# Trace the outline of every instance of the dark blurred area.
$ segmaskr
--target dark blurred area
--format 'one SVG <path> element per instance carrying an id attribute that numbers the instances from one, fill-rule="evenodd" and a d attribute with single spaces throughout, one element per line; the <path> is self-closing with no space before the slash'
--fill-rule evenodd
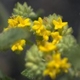
<path id="1" fill-rule="evenodd" d="M 72 27 L 74 32 L 73 33 L 73 34 L 77 40 L 80 24 L 80 0 L 0 0 L 0 1 L 3 5 L 9 16 L 10 16 L 12 12 L 16 2 L 18 2 L 22 3 L 27 2 L 28 5 L 32 6 L 32 8 L 33 8 L 35 12 L 39 10 L 40 9 L 41 9 L 45 12 L 40 16 L 49 16 L 47 15 L 55 13 L 60 15 L 63 16 L 63 21 L 67 21 L 68 22 L 70 27 Z M 5 74 L 13 78 L 15 78 L 15 80 L 24 80 L 28 79 L 23 76 L 21 76 L 20 72 L 25 69 L 24 63 L 25 64 L 24 58 L 25 54 L 20 54 L 19 56 L 14 53 L 10 51 L 5 52 L 7 53 L 3 52 L 1 52 L 0 57 L 0 69 L 2 69 Z"/>

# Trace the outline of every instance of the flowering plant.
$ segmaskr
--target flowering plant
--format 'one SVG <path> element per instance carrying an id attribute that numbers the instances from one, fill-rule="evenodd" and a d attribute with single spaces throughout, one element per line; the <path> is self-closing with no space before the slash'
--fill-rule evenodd
<path id="1" fill-rule="evenodd" d="M 21 54 L 25 47 L 26 50 L 25 63 L 25 70 L 20 73 L 30 79 L 37 80 L 44 80 L 44 77 L 49 76 L 51 79 L 56 80 L 75 80 L 79 78 L 80 80 L 80 62 L 79 64 L 80 58 L 79 46 L 76 40 L 72 34 L 72 32 L 73 32 L 71 27 L 69 27 L 68 22 L 64 22 L 62 19 L 62 16 L 55 14 L 50 15 L 46 17 L 41 17 L 33 11 L 33 9 L 25 3 L 23 4 L 17 3 L 14 9 L 13 10 L 12 16 L 8 19 L 8 26 L 3 29 L 2 33 L 0 33 L 0 50 L 3 50 L 11 48 L 11 50 L 17 53 L 20 52 Z M 26 46 L 28 46 L 30 47 L 27 51 Z"/>

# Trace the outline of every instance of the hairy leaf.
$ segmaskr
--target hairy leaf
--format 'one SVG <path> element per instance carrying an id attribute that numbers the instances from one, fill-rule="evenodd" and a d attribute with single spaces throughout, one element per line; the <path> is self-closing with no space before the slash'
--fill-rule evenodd
<path id="1" fill-rule="evenodd" d="M 15 41 L 22 39 L 28 39 L 29 38 L 29 34 L 28 30 L 26 30 L 22 28 L 12 28 L 6 31 L 2 31 L 4 32 L 0 33 L 0 49 L 3 50 L 1 49 L 6 49 L 10 47 Z"/>

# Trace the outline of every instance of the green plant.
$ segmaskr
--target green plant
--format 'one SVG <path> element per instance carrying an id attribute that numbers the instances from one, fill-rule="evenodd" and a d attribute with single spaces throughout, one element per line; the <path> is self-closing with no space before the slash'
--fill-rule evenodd
<path id="1" fill-rule="evenodd" d="M 17 3 L 14 9 L 13 10 L 12 16 L 8 19 L 8 26 L 4 28 L 2 32 L 0 34 L 0 50 L 10 49 L 16 53 L 20 52 L 21 54 L 24 47 L 29 46 L 30 48 L 31 49 L 26 50 L 25 63 L 25 67 L 26 69 L 22 72 L 20 73 L 30 79 L 37 80 L 41 80 L 45 78 L 43 77 L 49 76 L 51 79 L 56 80 L 73 80 L 80 79 L 80 63 L 79 65 L 80 57 L 80 47 L 77 42 L 72 33 L 73 32 L 71 27 L 69 27 L 68 22 L 63 22 L 62 20 L 62 16 L 55 14 L 50 15 L 46 17 L 41 18 L 38 14 L 34 12 L 32 8 L 25 3 L 23 4 Z M 31 37 L 34 37 L 34 40 L 31 39 Z M 35 19 L 36 18 L 38 19 Z"/>

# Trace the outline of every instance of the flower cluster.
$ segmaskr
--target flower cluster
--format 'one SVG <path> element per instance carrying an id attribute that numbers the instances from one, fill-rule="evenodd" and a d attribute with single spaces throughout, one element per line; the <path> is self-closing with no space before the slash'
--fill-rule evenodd
<path id="1" fill-rule="evenodd" d="M 29 18 L 25 18 L 21 16 L 13 16 L 9 19 L 8 20 L 8 27 L 3 29 L 5 30 L 3 31 L 5 31 L 11 28 L 18 28 L 16 27 L 24 28 L 30 26 L 31 22 L 30 24 L 30 19 Z M 17 50 L 22 51 L 23 50 L 23 46 L 26 44 L 26 40 L 22 39 L 20 40 L 19 40 L 12 44 L 11 49 L 12 51 L 16 51 Z"/>
<path id="2" fill-rule="evenodd" d="M 46 65 L 44 62 L 45 66 L 45 69 L 44 67 L 42 71 L 42 68 L 40 72 L 44 75 L 43 76 L 49 75 L 52 79 L 55 79 L 57 74 L 58 74 L 63 71 L 64 72 L 68 72 L 68 68 L 70 68 L 70 64 L 67 62 L 68 60 L 67 58 L 63 58 L 62 60 L 61 55 L 62 54 L 58 52 L 58 50 L 57 45 L 63 37 L 62 32 L 64 28 L 65 27 L 66 27 L 68 23 L 66 22 L 62 22 L 62 18 L 60 17 L 59 17 L 56 19 L 51 20 L 50 25 L 53 28 L 51 29 L 47 28 L 45 23 L 45 19 L 43 19 L 40 17 L 39 16 L 38 20 L 34 20 L 32 23 L 32 27 L 29 27 L 32 29 L 30 29 L 34 34 L 36 37 L 36 43 L 39 50 L 42 51 L 43 55 L 46 53 L 49 53 L 44 56 L 42 57 L 44 57 L 43 60 L 46 61 L 46 57 L 49 56 L 50 56 L 50 59 L 47 59 Z M 13 16 L 12 18 L 8 19 L 8 24 L 9 24 L 7 28 L 4 29 L 4 31 L 9 30 L 11 28 L 15 28 L 17 27 L 24 28 L 31 25 L 30 19 L 29 18 L 25 18 L 21 16 Z M 22 39 L 20 40 L 19 40 L 13 43 L 11 47 L 11 50 L 14 51 L 18 50 L 21 51 L 23 50 L 23 46 L 26 44 L 26 40 Z M 29 64 L 33 64 L 33 63 L 31 63 L 27 62 L 26 66 L 28 67 Z M 39 63 L 38 67 L 36 66 L 37 68 L 41 66 L 40 65 Z M 26 56 L 29 57 L 28 55 Z M 32 58 L 27 58 L 30 59 Z M 40 62 L 41 64 L 41 59 Z M 53 52 L 54 50 L 54 54 Z M 27 53 L 29 54 L 31 53 Z M 35 62 L 34 64 L 35 65 Z"/>
<path id="3" fill-rule="evenodd" d="M 49 53 L 47 54 L 44 56 L 50 56 L 51 59 L 48 59 L 47 65 L 46 66 L 44 71 L 43 69 L 43 74 L 44 76 L 48 75 L 53 79 L 55 79 L 57 74 L 63 71 L 64 72 L 68 72 L 69 67 L 70 69 L 70 64 L 66 61 L 68 61 L 68 58 L 63 58 L 62 60 L 61 55 L 62 54 L 58 52 L 58 50 L 57 45 L 63 37 L 62 32 L 64 28 L 65 27 L 69 24 L 66 22 L 62 22 L 62 18 L 60 17 L 56 18 L 58 19 L 54 19 L 50 22 L 51 24 L 49 25 L 53 28 L 51 29 L 47 28 L 47 27 L 44 21 L 46 21 L 40 17 L 39 17 L 37 21 L 36 19 L 33 23 L 32 29 L 36 37 L 37 47 L 38 45 L 39 50 L 43 52 L 43 55 L 45 53 Z M 55 53 L 53 53 L 54 50 Z M 52 54 L 49 54 L 51 53 L 52 51 Z"/>
<path id="4" fill-rule="evenodd" d="M 11 48 L 12 51 L 18 50 L 21 51 L 23 50 L 23 46 L 27 43 L 26 42 L 23 38 L 23 41 L 22 39 L 13 44 L 13 46 Z"/>
<path id="5" fill-rule="evenodd" d="M 56 46 L 58 43 L 62 38 L 61 31 L 58 30 L 62 30 L 67 24 L 67 22 L 62 22 L 62 20 L 60 16 L 57 20 L 52 20 L 53 25 L 51 26 L 55 29 L 51 30 L 46 29 L 46 27 L 44 23 L 44 18 L 43 20 L 40 16 L 38 19 L 38 22 L 36 19 L 36 22 L 35 20 L 32 28 L 35 32 L 36 36 L 42 37 L 42 39 L 38 39 L 37 42 L 37 44 L 40 50 L 45 52 L 49 52 L 53 50 L 56 50 L 58 48 Z"/>
<path id="6" fill-rule="evenodd" d="M 70 66 L 70 63 L 66 62 L 68 61 L 68 58 L 61 58 L 61 54 L 59 53 L 55 53 L 57 54 L 53 54 L 52 57 L 51 61 L 48 62 L 46 68 L 43 73 L 44 77 L 45 75 L 49 75 L 52 79 L 55 79 L 57 75 L 58 74 L 63 71 L 64 72 L 66 72 L 67 74 L 69 67 L 70 69 L 71 64 Z"/>
<path id="7" fill-rule="evenodd" d="M 26 61 L 25 65 L 26 69 L 21 73 L 31 79 L 34 79 L 41 80 L 46 76 L 50 76 L 51 79 L 55 80 L 58 75 L 60 76 L 65 73 L 65 74 L 70 73 L 71 76 L 70 70 L 74 69 L 71 67 L 77 66 L 73 63 L 77 63 L 78 66 L 78 64 L 76 60 L 74 61 L 73 59 L 75 58 L 71 58 L 72 56 L 72 54 L 65 54 L 72 50 L 77 46 L 76 40 L 75 39 L 72 35 L 72 28 L 69 27 L 67 22 L 62 21 L 62 17 L 59 15 L 54 14 L 44 18 L 38 17 L 35 21 L 36 15 L 33 19 L 34 14 L 37 15 L 32 11 L 31 7 L 29 7 L 25 4 L 21 5 L 22 4 L 18 4 L 18 6 L 14 9 L 14 13 L 13 14 L 8 21 L 8 27 L 4 29 L 1 35 L 0 36 L 0 49 L 12 48 L 10 49 L 13 51 L 23 51 L 25 45 L 29 45 L 30 49 L 29 48 L 26 52 L 25 61 Z M 75 55 L 74 53 L 74 57 L 76 57 Z M 80 58 L 78 59 L 79 61 L 80 59 Z M 65 80 L 67 80 L 66 77 Z M 28 44 L 25 43 L 27 42 Z M 31 17 L 32 15 L 32 19 Z M 77 70 L 76 68 L 75 70 Z M 75 44 L 75 47 L 74 46 Z"/>
<path id="8" fill-rule="evenodd" d="M 8 25 L 9 28 L 16 27 L 23 27 L 30 26 L 30 19 L 28 18 L 24 18 L 21 16 L 15 16 L 15 17 L 8 19 L 8 21 L 9 27 Z"/>

